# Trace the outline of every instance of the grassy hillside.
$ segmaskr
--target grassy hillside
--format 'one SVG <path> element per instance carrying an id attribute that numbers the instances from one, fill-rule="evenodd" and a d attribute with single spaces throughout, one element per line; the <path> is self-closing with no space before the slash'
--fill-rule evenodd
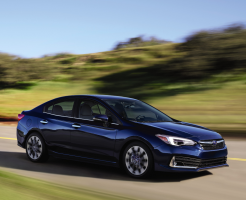
<path id="1" fill-rule="evenodd" d="M 16 118 L 17 114 L 24 110 L 30 109 L 48 100 L 59 96 L 75 94 L 109 94 L 133 97 L 143 100 L 153 105 L 174 118 L 185 121 L 201 124 L 205 124 L 209 127 L 226 130 L 246 130 L 246 29 L 235 27 L 230 29 L 208 32 L 202 32 L 189 37 L 184 43 L 178 44 L 170 43 L 148 46 L 139 46 L 128 48 L 121 48 L 111 51 L 85 55 L 59 54 L 38 59 L 22 59 L 4 54 L 0 55 L 0 118 Z"/>

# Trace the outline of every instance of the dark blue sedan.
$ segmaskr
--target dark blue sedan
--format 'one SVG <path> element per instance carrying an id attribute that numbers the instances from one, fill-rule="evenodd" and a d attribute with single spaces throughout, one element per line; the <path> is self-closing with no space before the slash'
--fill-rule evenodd
<path id="1" fill-rule="evenodd" d="M 217 133 L 204 127 L 174 119 L 168 116 L 151 106 L 139 100 L 125 97 L 102 95 L 76 95 L 57 98 L 47 102 L 29 111 L 24 111 L 18 115 L 19 121 L 17 128 L 17 137 L 19 146 L 26 149 L 26 154 L 29 159 L 34 162 L 39 162 L 47 160 L 50 155 L 58 158 L 95 163 L 124 168 L 127 173 L 134 177 L 143 177 L 149 175 L 153 170 L 158 171 L 196 172 L 213 168 L 229 166 L 226 164 L 227 158 L 227 149 L 224 139 Z"/>

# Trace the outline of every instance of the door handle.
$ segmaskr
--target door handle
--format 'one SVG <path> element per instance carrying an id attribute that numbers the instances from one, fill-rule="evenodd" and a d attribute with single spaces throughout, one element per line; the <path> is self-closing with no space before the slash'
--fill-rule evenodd
<path id="1" fill-rule="evenodd" d="M 41 120 L 40 123 L 45 124 L 49 123 L 48 122 L 47 120 Z"/>
<path id="2" fill-rule="evenodd" d="M 76 128 L 80 128 L 82 126 L 78 124 L 73 124 L 72 127 Z"/>

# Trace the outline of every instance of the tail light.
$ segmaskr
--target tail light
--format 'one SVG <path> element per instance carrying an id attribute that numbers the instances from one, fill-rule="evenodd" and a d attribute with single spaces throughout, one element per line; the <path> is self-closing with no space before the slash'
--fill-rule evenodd
<path id="1" fill-rule="evenodd" d="M 18 121 L 19 121 L 26 115 L 23 114 L 18 114 Z"/>

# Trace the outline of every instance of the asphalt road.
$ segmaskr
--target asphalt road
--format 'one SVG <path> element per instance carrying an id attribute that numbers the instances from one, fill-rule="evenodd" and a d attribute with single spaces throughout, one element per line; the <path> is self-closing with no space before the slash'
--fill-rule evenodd
<path id="1" fill-rule="evenodd" d="M 147 199 L 151 200 L 164 199 L 181 200 L 185 199 L 190 200 L 216 200 L 221 199 L 225 200 L 242 199 L 246 200 L 246 140 L 232 139 L 225 140 L 229 150 L 228 158 L 233 158 L 227 162 L 231 166 L 227 168 L 222 168 L 196 173 L 155 173 L 152 178 L 145 180 L 136 180 L 129 177 L 120 170 L 115 168 L 63 160 L 51 158 L 45 163 L 31 163 L 26 157 L 25 150 L 17 146 L 17 141 L 10 138 L 16 138 L 16 127 L 6 126 L 0 126 L 0 168 L 25 176 L 36 178 L 71 187 L 95 190 L 127 197 L 138 199 Z"/>

